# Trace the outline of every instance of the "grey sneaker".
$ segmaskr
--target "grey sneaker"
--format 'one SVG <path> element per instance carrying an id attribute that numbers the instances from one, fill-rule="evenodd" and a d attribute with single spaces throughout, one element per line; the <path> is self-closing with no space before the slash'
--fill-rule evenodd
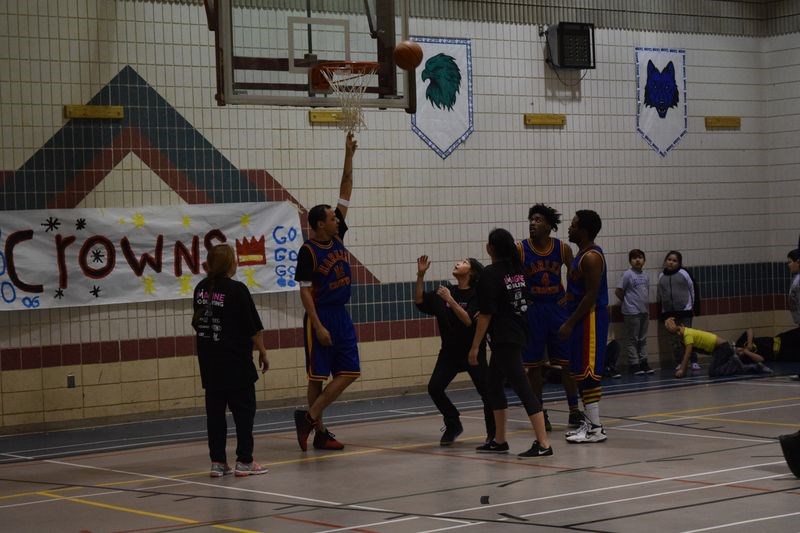
<path id="1" fill-rule="evenodd" d="M 218 462 L 212 462 L 210 472 L 210 477 L 215 478 L 222 477 L 225 475 L 229 475 L 233 473 L 233 469 L 226 463 Z"/>
<path id="2" fill-rule="evenodd" d="M 269 471 L 266 467 L 255 462 L 247 463 L 243 463 L 237 461 L 234 472 L 236 477 L 244 477 L 254 475 L 266 474 Z"/>

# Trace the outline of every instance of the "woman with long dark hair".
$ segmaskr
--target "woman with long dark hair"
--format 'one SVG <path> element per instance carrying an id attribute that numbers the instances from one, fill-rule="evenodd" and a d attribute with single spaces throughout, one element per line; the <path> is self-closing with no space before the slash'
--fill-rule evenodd
<path id="1" fill-rule="evenodd" d="M 525 297 L 526 285 L 523 267 L 512 235 L 506 229 L 496 228 L 490 232 L 486 249 L 493 263 L 485 268 L 478 282 L 479 313 L 475 333 L 469 355 L 469 364 L 477 365 L 480 346 L 488 332 L 491 357 L 489 365 L 488 394 L 495 418 L 495 438 L 475 449 L 479 453 L 508 453 L 509 447 L 506 438 L 506 426 L 508 405 L 504 389 L 505 381 L 510 382 L 525 408 L 536 437 L 530 449 L 519 454 L 520 457 L 548 456 L 553 454 L 545 426 L 541 403 L 532 390 L 524 370 L 522 360 L 522 349 L 527 340 L 527 329 L 525 315 L 527 304 Z"/>
<path id="2" fill-rule="evenodd" d="M 197 349 L 202 385 L 205 390 L 208 441 L 211 463 L 210 477 L 221 477 L 232 473 L 240 477 L 267 473 L 267 468 L 253 461 L 253 426 L 256 409 L 255 384 L 259 377 L 252 356 L 254 345 L 259 353 L 259 364 L 263 374 L 269 365 L 261 334 L 263 327 L 248 288 L 242 283 L 232 279 L 237 267 L 234 251 L 228 244 L 214 246 L 208 253 L 208 275 L 195 287 L 193 300 L 195 313 L 193 324 L 196 330 Z M 226 408 L 230 409 L 236 426 L 237 442 L 235 469 L 229 466 L 226 459 L 226 439 L 227 433 Z"/>

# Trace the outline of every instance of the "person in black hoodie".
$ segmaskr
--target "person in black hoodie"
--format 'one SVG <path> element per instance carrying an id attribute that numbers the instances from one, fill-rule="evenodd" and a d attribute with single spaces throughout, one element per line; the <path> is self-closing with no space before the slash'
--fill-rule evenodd
<path id="1" fill-rule="evenodd" d="M 512 236 L 506 229 L 496 228 L 490 232 L 486 249 L 493 263 L 485 268 L 478 283 L 479 312 L 476 329 L 469 355 L 469 365 L 478 366 L 480 348 L 488 332 L 492 356 L 489 365 L 489 397 L 494 413 L 496 429 L 494 439 L 475 449 L 479 453 L 508 453 L 509 447 L 506 437 L 506 428 L 508 404 L 504 389 L 505 380 L 510 382 L 525 409 L 536 437 L 530 449 L 517 455 L 521 457 L 549 456 L 553 453 L 545 427 L 541 403 L 533 392 L 523 367 L 521 350 L 527 341 L 527 326 L 525 316 L 527 310 L 526 285 L 524 270 Z"/>
<path id="2" fill-rule="evenodd" d="M 487 436 L 486 441 L 491 441 L 495 434 L 494 416 L 486 394 L 488 369 L 484 342 L 478 351 L 478 366 L 468 365 L 468 355 L 475 329 L 474 317 L 478 314 L 478 301 L 475 286 L 484 266 L 474 258 L 465 258 L 455 263 L 452 274 L 456 280 L 457 285 L 441 285 L 433 291 L 424 291 L 424 276 L 432 264 L 426 254 L 417 259 L 417 276 L 415 288 L 415 305 L 419 311 L 436 317 L 441 340 L 441 346 L 436 363 L 428 384 L 428 393 L 444 418 L 444 431 L 440 441 L 440 446 L 450 446 L 463 431 L 459 411 L 448 397 L 445 391 L 457 374 L 464 371 L 468 372 L 483 402 Z"/>
<path id="3" fill-rule="evenodd" d="M 694 282 L 688 271 L 683 268 L 682 255 L 679 251 L 671 250 L 665 256 L 663 270 L 658 279 L 658 300 L 661 306 L 661 322 L 669 318 L 674 318 L 677 326 L 691 327 L 696 303 Z M 672 340 L 673 358 L 676 365 L 680 365 L 683 354 L 683 348 L 680 342 L 674 336 Z M 691 370 L 700 370 L 696 351 L 691 354 Z"/>

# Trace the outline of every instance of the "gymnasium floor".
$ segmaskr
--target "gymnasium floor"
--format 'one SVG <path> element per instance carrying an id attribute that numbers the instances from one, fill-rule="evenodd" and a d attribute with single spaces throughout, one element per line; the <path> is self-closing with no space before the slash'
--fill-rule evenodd
<path id="1" fill-rule="evenodd" d="M 677 381 L 666 376 L 605 381 L 602 411 L 609 439 L 603 444 L 569 445 L 562 439 L 567 408 L 557 388 L 547 388 L 546 403 L 553 425 L 554 457 L 521 460 L 514 455 L 530 446 L 531 435 L 524 412 L 517 406 L 510 408 L 510 456 L 476 455 L 472 449 L 483 441 L 482 415 L 476 395 L 470 390 L 454 391 L 466 430 L 452 448 L 438 446 L 441 420 L 425 394 L 342 403 L 326 417 L 331 428 L 347 446 L 343 452 L 298 451 L 289 409 L 261 410 L 256 417 L 256 460 L 270 465 L 269 474 L 247 478 L 209 479 L 203 416 L 41 434 L 0 436 L 0 530 L 12 532 L 69 531 L 74 533 L 204 531 L 315 533 L 341 531 L 394 533 L 448 531 L 550 531 L 565 530 L 614 532 L 653 531 L 799 531 L 800 483 L 789 471 L 775 437 L 799 429 L 800 384 L 781 372 L 773 377 L 718 381 L 700 377 Z M 233 454 L 235 438 L 229 438 L 229 455 Z"/>

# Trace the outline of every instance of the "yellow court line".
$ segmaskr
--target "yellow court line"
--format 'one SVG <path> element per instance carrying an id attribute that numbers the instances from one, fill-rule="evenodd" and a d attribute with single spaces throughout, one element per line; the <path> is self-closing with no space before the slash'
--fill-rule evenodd
<path id="1" fill-rule="evenodd" d="M 724 409 L 735 407 L 739 407 L 759 405 L 794 400 L 800 400 L 800 397 L 786 397 L 778 399 L 729 404 L 715 406 L 662 413 L 654 413 L 630 417 L 633 419 L 646 418 L 660 416 L 675 416 L 698 412 L 713 410 Z"/>
<path id="2" fill-rule="evenodd" d="M 38 492 L 37 495 L 44 496 L 60 500 L 64 500 L 102 508 L 117 511 L 140 515 L 149 517 L 169 520 L 186 524 L 202 524 L 202 522 L 190 519 L 157 513 L 96 502 L 79 498 L 62 496 L 46 492 Z M 210 525 L 214 528 L 241 533 L 261 533 L 257 531 L 221 525 Z"/>
<path id="3" fill-rule="evenodd" d="M 727 422 L 737 423 L 752 424 L 797 428 L 799 424 L 795 423 L 794 424 L 771 422 L 758 421 L 742 419 L 736 419 L 720 418 L 709 416 L 695 416 L 691 419 L 698 420 L 703 420 Z M 676 418 L 685 418 L 685 417 L 677 415 L 665 415 Z"/>

